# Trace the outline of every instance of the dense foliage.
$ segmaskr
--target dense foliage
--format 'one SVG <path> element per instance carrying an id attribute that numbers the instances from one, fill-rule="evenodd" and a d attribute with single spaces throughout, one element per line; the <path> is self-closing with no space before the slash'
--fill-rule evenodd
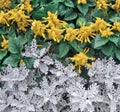
<path id="1" fill-rule="evenodd" d="M 0 105 L 1 111 L 12 112 L 20 111 L 50 112 L 51 108 L 55 112 L 63 112 L 68 107 L 68 112 L 75 112 L 79 111 L 90 112 L 105 112 L 109 111 L 113 112 L 118 110 L 120 101 L 119 95 L 120 87 L 119 81 L 120 69 L 120 0 L 0 0 Z M 34 102 L 38 100 L 38 105 Z M 63 96 L 68 98 L 64 100 Z M 27 105 L 25 102 L 28 100 Z M 20 97 L 24 96 L 23 99 Z M 47 111 L 47 107 L 49 107 Z"/>
<path id="2" fill-rule="evenodd" d="M 46 46 L 46 42 L 52 41 L 52 46 L 50 49 L 50 53 L 55 53 L 57 58 L 59 58 L 62 62 L 66 57 L 70 57 L 70 61 L 75 62 L 75 66 L 80 74 L 83 66 L 91 67 L 88 60 L 95 60 L 95 58 L 112 57 L 119 62 L 120 58 L 120 41 L 119 34 L 120 30 L 119 28 L 120 24 L 119 19 L 119 4 L 118 0 L 114 1 L 115 0 L 102 0 L 104 1 L 98 0 L 95 1 L 91 0 L 87 1 L 85 0 L 81 1 L 67 0 L 34 0 L 28 1 L 30 0 L 26 0 L 18 1 L 20 0 L 12 1 L 8 0 L 4 4 L 4 0 L 0 2 L 1 13 L 0 11 L 0 30 L 1 39 L 0 37 L 1 47 L 0 54 L 1 66 L 10 64 L 11 66 L 15 67 L 19 66 L 20 62 L 26 62 L 30 63 L 26 57 L 21 56 L 21 53 L 24 49 L 24 45 L 29 42 L 29 45 L 34 37 L 37 41 L 38 46 L 41 50 L 41 48 Z"/>

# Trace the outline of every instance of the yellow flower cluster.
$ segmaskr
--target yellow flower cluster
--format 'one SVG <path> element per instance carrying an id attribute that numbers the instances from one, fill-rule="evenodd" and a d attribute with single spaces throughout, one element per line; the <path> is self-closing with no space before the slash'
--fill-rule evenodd
<path id="1" fill-rule="evenodd" d="M 85 42 L 89 42 L 90 44 L 90 38 L 89 40 L 90 37 L 94 38 L 96 34 L 95 35 L 93 28 L 92 30 L 91 26 L 83 26 L 79 29 L 77 37 L 76 36 L 76 40 L 80 41 L 81 43 Z"/>
<path id="2" fill-rule="evenodd" d="M 8 9 L 11 7 L 11 0 L 0 0 L 0 8 L 6 11 Z"/>
<path id="3" fill-rule="evenodd" d="M 3 51 L 8 49 L 8 41 L 9 40 L 5 39 L 4 35 L 2 35 L 3 42 L 2 40 L 1 45 L 2 49 L 0 50 L 4 50 Z"/>
<path id="4" fill-rule="evenodd" d="M 30 1 L 28 0 L 24 3 L 26 4 L 22 3 L 15 8 L 6 12 L 1 11 L 0 14 L 0 24 L 7 24 L 5 25 L 10 26 L 10 24 L 13 24 L 15 22 L 17 24 L 18 28 L 18 30 L 26 31 L 26 27 L 29 25 L 32 20 L 30 20 L 30 17 L 26 15 L 25 16 L 25 11 L 29 13 L 30 12 L 32 11 L 32 6 L 31 8 Z M 6 0 L 1 0 L 4 1 Z"/>
<path id="5" fill-rule="evenodd" d="M 95 23 L 91 23 L 91 27 L 93 28 L 94 32 L 101 34 L 102 37 L 109 37 L 109 36 L 114 34 L 112 31 L 111 26 L 113 25 L 111 25 L 102 19 L 100 18 L 96 18 L 96 19 Z"/>
<path id="6" fill-rule="evenodd" d="M 108 8 L 109 4 L 107 4 L 108 0 L 97 0 L 96 2 L 96 6 L 97 4 L 98 9 L 103 10 Z"/>
<path id="7" fill-rule="evenodd" d="M 120 22 L 114 22 L 112 28 L 112 30 L 115 30 L 120 32 Z"/>
<path id="8" fill-rule="evenodd" d="M 49 37 L 50 38 L 54 40 L 54 41 L 59 43 L 62 39 L 63 38 L 62 34 L 64 30 L 55 28 L 54 26 L 53 28 L 49 29 L 47 29 Z"/>
<path id="9" fill-rule="evenodd" d="M 116 10 L 116 12 L 120 12 L 120 0 L 115 0 L 115 4 L 111 6 L 113 7 L 112 8 Z"/>
<path id="10" fill-rule="evenodd" d="M 44 37 L 42 38 L 46 39 L 45 35 L 46 25 L 41 23 L 41 21 L 34 20 L 32 23 L 31 29 L 34 33 L 35 34 L 34 37 L 35 39 L 37 35 L 38 37 L 38 35 Z"/>
<path id="11" fill-rule="evenodd" d="M 24 1 L 19 5 L 18 5 L 20 9 L 27 12 L 28 13 L 30 13 L 33 9 L 30 3 L 30 0 L 26 0 Z"/>
<path id="12" fill-rule="evenodd" d="M 54 27 L 60 29 L 58 28 L 62 28 L 66 26 L 66 22 L 58 19 L 57 16 L 57 12 L 54 14 L 53 14 L 49 11 L 47 12 L 48 16 L 47 18 L 43 17 L 43 22 L 47 22 L 47 25 L 46 26 L 51 28 Z"/>
<path id="13" fill-rule="evenodd" d="M 49 11 L 48 12 L 48 17 L 44 18 L 46 17 L 43 17 L 43 21 L 33 21 L 32 24 L 31 29 L 34 33 L 36 38 L 37 35 L 41 36 L 45 39 L 46 39 L 46 35 L 44 34 L 48 33 L 48 36 L 49 38 L 54 40 L 54 41 L 59 43 L 63 38 L 62 32 L 63 34 L 64 30 L 64 26 L 65 27 L 67 23 L 64 21 L 59 20 L 57 17 L 57 13 L 53 14 Z M 44 23 L 46 24 L 43 24 Z"/>
<path id="14" fill-rule="evenodd" d="M 88 2 L 85 0 L 77 0 L 77 3 L 80 4 L 86 4 Z"/>
<path id="15" fill-rule="evenodd" d="M 68 28 L 66 30 L 66 34 L 64 38 L 64 40 L 71 41 L 75 40 L 79 30 L 78 29 Z"/>
<path id="16" fill-rule="evenodd" d="M 24 14 L 24 11 L 16 9 L 12 9 L 14 10 L 11 10 L 8 12 L 9 18 L 7 19 L 13 23 L 16 22 L 19 30 L 26 31 L 26 28 L 30 23 L 31 22 L 30 17 Z"/>
<path id="17" fill-rule="evenodd" d="M 115 4 L 110 3 L 109 0 L 96 0 L 96 5 L 99 10 L 103 10 L 103 11 L 107 9 L 110 5 L 111 7 L 111 8 L 115 9 L 118 14 L 120 11 L 120 0 L 115 0 Z"/>
<path id="18" fill-rule="evenodd" d="M 9 18 L 8 14 L 3 12 L 2 10 L 0 13 L 0 24 L 7 24 L 5 25 L 9 26 L 9 22 L 8 18 Z"/>
<path id="19" fill-rule="evenodd" d="M 89 57 L 85 54 L 90 50 L 86 49 L 84 51 L 77 54 L 70 58 L 71 61 L 75 63 L 74 68 L 77 67 L 78 67 L 78 72 L 81 73 L 81 67 L 85 66 L 89 68 L 92 67 L 91 64 L 88 63 L 89 60 L 93 60 L 92 61 L 96 59 L 92 57 Z"/>

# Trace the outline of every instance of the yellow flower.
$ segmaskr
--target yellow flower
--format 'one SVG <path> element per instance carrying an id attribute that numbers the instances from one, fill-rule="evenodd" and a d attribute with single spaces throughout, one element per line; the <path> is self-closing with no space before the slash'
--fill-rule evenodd
<path id="1" fill-rule="evenodd" d="M 9 21 L 12 21 L 12 23 L 16 22 L 19 30 L 26 31 L 26 27 L 28 27 L 28 26 L 32 20 L 30 20 L 30 17 L 24 14 L 24 11 L 16 9 L 12 9 L 14 10 L 11 10 L 8 12 L 9 16 Z"/>
<path id="2" fill-rule="evenodd" d="M 63 38 L 62 34 L 64 30 L 62 30 L 54 27 L 50 29 L 47 29 L 49 37 L 50 38 L 54 40 L 54 41 L 59 43 L 62 39 Z"/>
<path id="3" fill-rule="evenodd" d="M 96 2 L 96 6 L 97 4 L 98 9 L 103 10 L 108 8 L 109 4 L 107 4 L 108 0 L 97 0 Z"/>
<path id="4" fill-rule="evenodd" d="M 101 30 L 100 33 L 102 37 L 108 37 L 114 34 L 111 30 L 110 28 L 106 28 L 105 30 Z"/>
<path id="5" fill-rule="evenodd" d="M 7 13 L 4 13 L 2 10 L 0 13 L 0 24 L 7 24 L 5 25 L 9 26 L 9 22 L 8 17 L 9 17 Z"/>
<path id="6" fill-rule="evenodd" d="M 0 50 L 4 50 L 8 49 L 8 41 L 9 40 L 5 39 L 4 35 L 2 35 L 3 42 L 2 40 L 1 45 L 2 49 Z"/>
<path id="7" fill-rule="evenodd" d="M 64 21 L 58 19 L 57 16 L 57 12 L 54 14 L 53 15 L 50 11 L 46 12 L 48 13 L 48 17 L 47 18 L 43 17 L 44 21 L 42 22 L 47 22 L 47 27 L 53 28 L 51 27 L 60 28 L 65 27 L 67 23 Z"/>
<path id="8" fill-rule="evenodd" d="M 90 44 L 90 37 L 94 38 L 96 34 L 94 33 L 91 27 L 92 26 L 83 26 L 79 29 L 77 37 L 76 36 L 76 40 L 80 41 L 81 43 L 85 42 L 89 42 Z"/>
<path id="9" fill-rule="evenodd" d="M 41 36 L 45 39 L 46 39 L 45 35 L 46 25 L 42 24 L 40 21 L 34 20 L 32 23 L 31 29 L 34 33 L 35 34 L 34 37 L 35 39 L 37 35 Z"/>
<path id="10" fill-rule="evenodd" d="M 114 22 L 113 27 L 112 25 L 112 30 L 116 30 L 120 32 L 120 22 Z"/>
<path id="11" fill-rule="evenodd" d="M 19 63 L 19 67 L 20 66 L 24 63 L 23 59 L 21 59 Z"/>
<path id="12" fill-rule="evenodd" d="M 120 12 L 120 0 L 116 0 L 114 5 L 112 5 L 112 8 L 116 10 L 116 12 Z"/>
<path id="13" fill-rule="evenodd" d="M 91 23 L 91 26 L 95 33 L 96 32 L 98 33 L 102 30 L 107 30 L 105 29 L 111 26 L 111 25 L 102 19 L 100 18 L 96 18 L 96 19 L 95 23 Z"/>
<path id="14" fill-rule="evenodd" d="M 88 63 L 89 60 L 93 60 L 92 61 L 96 59 L 92 57 L 89 57 L 85 54 L 90 50 L 86 49 L 84 51 L 77 54 L 70 58 L 71 61 L 75 63 L 74 68 L 77 67 L 78 67 L 78 72 L 81 73 L 81 67 L 83 66 L 87 66 L 89 69 L 91 66 L 92 65 Z"/>
<path id="15" fill-rule="evenodd" d="M 77 3 L 80 4 L 86 4 L 88 2 L 85 0 L 77 0 Z"/>
<path id="16" fill-rule="evenodd" d="M 10 8 L 11 6 L 11 0 L 0 0 L 0 8 L 4 10 L 6 10 Z"/>
<path id="17" fill-rule="evenodd" d="M 27 11 L 29 14 L 33 9 L 30 3 L 30 0 L 27 0 L 23 1 L 24 2 L 20 5 L 20 9 L 24 11 Z M 18 4 L 18 6 L 19 6 L 19 5 Z"/>
<path id="18" fill-rule="evenodd" d="M 66 32 L 64 40 L 71 41 L 75 40 L 76 39 L 76 35 L 77 35 L 79 30 L 78 29 L 68 28 L 67 27 Z"/>

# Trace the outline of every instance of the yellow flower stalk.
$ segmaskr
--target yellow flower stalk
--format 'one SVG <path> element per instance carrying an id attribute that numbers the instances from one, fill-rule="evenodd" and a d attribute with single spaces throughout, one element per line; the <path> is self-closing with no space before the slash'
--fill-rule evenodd
<path id="1" fill-rule="evenodd" d="M 74 68 L 77 67 L 78 67 L 78 72 L 81 73 L 81 67 L 85 66 L 89 68 L 93 66 L 87 62 L 90 60 L 92 60 L 92 61 L 96 59 L 92 57 L 88 57 L 86 54 L 89 50 L 90 49 L 85 49 L 84 51 L 77 54 L 70 58 L 71 61 L 74 62 L 75 66 L 74 64 Z"/>
<path id="2" fill-rule="evenodd" d="M 111 30 L 110 28 L 106 28 L 105 30 L 101 30 L 100 33 L 102 37 L 106 37 L 106 38 L 114 34 Z"/>
<path id="3" fill-rule="evenodd" d="M 21 59 L 19 63 L 19 67 L 20 66 L 24 63 L 23 59 Z"/>
<path id="4" fill-rule="evenodd" d="M 31 3 L 30 5 L 30 0 L 26 0 L 21 2 L 23 3 L 20 5 L 20 9 L 24 11 L 28 11 L 26 12 L 29 13 L 33 10 Z M 18 6 L 19 6 L 19 5 L 18 4 Z"/>
<path id="5" fill-rule="evenodd" d="M 112 28 L 112 30 L 115 30 L 120 32 L 120 22 L 114 22 Z"/>
<path id="6" fill-rule="evenodd" d="M 79 30 L 78 29 L 68 28 L 67 27 L 65 36 L 64 40 L 71 41 L 75 40 Z"/>
<path id="7" fill-rule="evenodd" d="M 54 27 L 52 28 L 47 30 L 49 38 L 54 40 L 54 41 L 59 43 L 62 39 L 63 37 L 63 36 L 62 34 L 64 30 L 62 30 Z"/>
<path id="8" fill-rule="evenodd" d="M 95 23 L 91 23 L 91 26 L 94 31 L 94 32 L 99 33 L 102 29 L 104 31 L 105 30 L 109 27 L 110 27 L 112 26 L 101 18 L 96 18 L 96 19 Z"/>
<path id="9" fill-rule="evenodd" d="M 4 35 L 2 35 L 3 42 L 2 40 L 1 45 L 2 49 L 0 50 L 4 50 L 8 49 L 8 41 L 9 40 L 5 39 Z"/>
<path id="10" fill-rule="evenodd" d="M 7 13 L 4 13 L 2 10 L 0 13 L 0 24 L 7 24 L 5 25 L 9 26 L 9 22 L 8 17 L 9 17 Z"/>
<path id="11" fill-rule="evenodd" d="M 85 42 L 89 42 L 90 44 L 90 37 L 94 38 L 96 34 L 94 33 L 92 28 L 90 27 L 92 26 L 83 26 L 79 29 L 78 34 L 76 38 L 76 40 L 80 41 L 81 43 Z"/>
<path id="12" fill-rule="evenodd" d="M 47 27 L 53 28 L 52 27 L 58 28 L 62 28 L 65 27 L 67 23 L 64 21 L 58 19 L 57 16 L 57 12 L 54 14 L 53 14 L 49 11 L 47 12 L 48 16 L 47 18 L 43 17 L 43 22 L 47 22 Z"/>
<path id="13" fill-rule="evenodd" d="M 113 7 L 112 8 L 116 10 L 117 13 L 120 12 L 120 0 L 115 0 L 115 4 L 111 6 Z"/>
<path id="14" fill-rule="evenodd" d="M 85 0 L 77 0 L 77 3 L 80 4 L 86 4 L 88 2 Z"/>
<path id="15" fill-rule="evenodd" d="M 107 4 L 108 0 L 96 0 L 96 4 L 98 8 L 98 9 L 103 10 L 104 10 L 108 8 L 109 4 Z"/>
<path id="16" fill-rule="evenodd" d="M 0 0 L 0 8 L 6 11 L 8 9 L 11 7 L 11 0 Z"/>
<path id="17" fill-rule="evenodd" d="M 16 22 L 19 30 L 26 31 L 26 26 L 27 28 L 32 20 L 30 20 L 30 17 L 24 14 L 24 11 L 16 9 L 12 9 L 14 10 L 11 10 L 8 12 L 9 16 L 9 21 L 12 21 L 12 23 Z"/>
<path id="18" fill-rule="evenodd" d="M 34 37 L 35 39 L 37 35 L 38 37 L 38 35 L 44 37 L 42 38 L 46 39 L 45 35 L 46 25 L 42 24 L 40 21 L 34 20 L 32 23 L 31 29 L 34 33 L 35 34 Z"/>

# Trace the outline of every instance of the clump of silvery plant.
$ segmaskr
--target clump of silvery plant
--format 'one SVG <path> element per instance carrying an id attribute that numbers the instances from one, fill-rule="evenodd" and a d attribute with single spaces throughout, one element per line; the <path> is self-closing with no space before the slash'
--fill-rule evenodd
<path id="1" fill-rule="evenodd" d="M 47 48 L 37 49 L 37 45 L 34 39 L 31 45 L 26 45 L 25 50 L 22 54 L 22 56 L 27 57 L 34 57 L 35 60 L 33 64 L 33 69 L 27 69 L 24 63 L 18 68 L 14 68 L 9 65 L 7 67 L 3 67 L 0 73 L 0 82 L 4 85 L 0 90 L 0 112 L 115 112 L 120 111 L 120 94 L 119 96 L 120 90 L 120 65 L 117 65 L 112 58 L 108 59 L 104 59 L 102 60 L 98 59 L 94 62 L 92 64 L 93 67 L 87 72 L 90 78 L 89 82 L 81 77 L 77 72 L 72 69 L 72 64 L 65 65 L 58 60 L 52 59 L 52 56 L 47 53 L 50 47 L 50 42 Z"/>

